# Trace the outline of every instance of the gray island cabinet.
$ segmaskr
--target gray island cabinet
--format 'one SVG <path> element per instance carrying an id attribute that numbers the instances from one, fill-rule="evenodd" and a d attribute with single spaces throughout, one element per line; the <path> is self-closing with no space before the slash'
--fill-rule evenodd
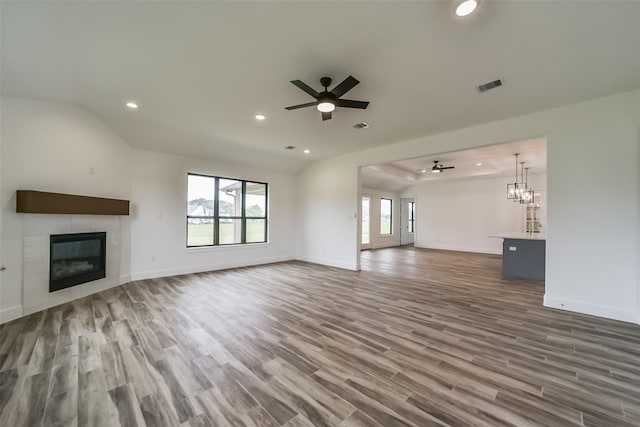
<path id="1" fill-rule="evenodd" d="M 502 275 L 506 278 L 516 278 L 536 280 L 545 280 L 545 261 L 546 239 L 545 235 L 541 233 L 527 233 L 509 232 L 489 236 L 503 239 L 503 252 Z"/>

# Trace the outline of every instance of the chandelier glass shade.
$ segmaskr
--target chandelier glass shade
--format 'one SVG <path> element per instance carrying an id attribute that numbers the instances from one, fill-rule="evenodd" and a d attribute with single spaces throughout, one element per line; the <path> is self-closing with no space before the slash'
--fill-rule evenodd
<path id="1" fill-rule="evenodd" d="M 528 189 L 522 193 L 520 203 L 524 204 L 528 204 L 533 203 L 534 197 L 535 197 L 533 189 Z"/>
<path id="2" fill-rule="evenodd" d="M 509 199 L 513 199 L 514 201 L 518 201 L 523 193 L 523 189 L 521 184 L 517 182 L 513 183 L 511 183 L 507 184 L 507 198 Z"/>

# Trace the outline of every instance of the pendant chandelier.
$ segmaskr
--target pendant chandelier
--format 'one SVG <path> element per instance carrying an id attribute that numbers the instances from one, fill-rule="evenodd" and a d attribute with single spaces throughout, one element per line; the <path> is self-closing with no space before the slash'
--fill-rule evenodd
<path id="1" fill-rule="evenodd" d="M 516 161 L 515 182 L 507 184 L 507 198 L 522 204 L 530 204 L 534 202 L 534 190 L 528 187 L 528 172 L 529 168 L 524 167 L 525 162 L 518 162 L 519 153 L 515 153 Z M 518 173 L 520 170 L 520 182 L 518 179 Z M 518 164 L 520 164 L 520 169 L 518 168 Z M 526 171 L 526 177 L 525 174 L 525 169 Z"/>

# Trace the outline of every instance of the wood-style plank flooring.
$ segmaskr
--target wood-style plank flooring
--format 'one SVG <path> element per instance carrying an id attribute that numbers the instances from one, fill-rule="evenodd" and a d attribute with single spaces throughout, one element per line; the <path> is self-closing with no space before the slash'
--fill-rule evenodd
<path id="1" fill-rule="evenodd" d="M 353 272 L 300 262 L 291 262 L 134 282 L 0 325 L 0 425 L 5 426 L 288 426 L 491 426 L 640 426 L 640 326 L 542 308 L 543 283 L 501 280 L 499 256 L 401 248 L 362 252 L 362 272 Z"/>

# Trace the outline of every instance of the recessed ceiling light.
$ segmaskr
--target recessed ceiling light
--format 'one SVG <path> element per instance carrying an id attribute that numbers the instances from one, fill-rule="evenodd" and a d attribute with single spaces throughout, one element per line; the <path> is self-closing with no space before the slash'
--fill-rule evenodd
<path id="1" fill-rule="evenodd" d="M 459 17 L 464 17 L 469 15 L 474 12 L 477 8 L 479 0 L 460 0 L 456 2 L 455 10 L 455 14 Z"/>
<path id="2" fill-rule="evenodd" d="M 134 102 L 129 101 L 129 102 L 126 103 L 126 106 L 131 109 L 137 109 L 139 108 L 138 104 L 137 104 Z"/>
<path id="3" fill-rule="evenodd" d="M 312 151 L 308 150 L 310 149 L 306 149 L 302 152 L 304 152 L 304 154 L 308 154 Z"/>
<path id="4" fill-rule="evenodd" d="M 476 166 L 482 166 L 482 164 L 483 163 L 480 162 L 476 163 Z"/>
<path id="5" fill-rule="evenodd" d="M 257 114 L 256 116 L 255 114 L 255 118 L 260 121 L 262 121 L 266 119 L 266 116 L 261 114 Z"/>

